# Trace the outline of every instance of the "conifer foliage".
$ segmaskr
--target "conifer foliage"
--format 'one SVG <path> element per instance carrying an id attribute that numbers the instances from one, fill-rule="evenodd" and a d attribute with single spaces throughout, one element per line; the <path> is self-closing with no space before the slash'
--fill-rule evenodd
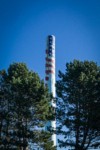
<path id="1" fill-rule="evenodd" d="M 35 72 L 31 71 L 28 70 L 27 66 L 23 63 L 14 63 L 9 66 L 9 67 L 7 71 L 3 70 L 0 72 L 0 149 L 9 150 L 19 150 L 21 149 L 26 150 L 26 149 L 29 145 L 29 143 L 34 143 L 32 144 L 38 145 L 38 142 L 40 147 L 45 147 L 45 143 L 44 139 L 47 141 L 47 145 L 51 146 L 51 150 L 53 148 L 52 145 L 52 141 L 50 140 L 51 134 L 46 133 L 44 131 L 40 130 L 45 124 L 45 123 L 49 117 L 49 113 L 51 117 L 50 106 L 50 102 L 51 98 L 47 88 L 45 86 L 43 82 Z M 43 138 L 44 136 L 45 134 L 49 136 L 45 136 L 47 139 Z M 46 148 L 43 149 L 46 150 Z"/>
<path id="2" fill-rule="evenodd" d="M 59 79 L 57 82 L 57 120 L 59 124 L 58 127 L 58 134 L 63 135 L 64 139 L 60 140 L 59 139 L 59 144 L 61 147 L 65 147 L 69 146 L 76 150 L 86 150 L 89 148 L 97 147 L 100 146 L 100 68 L 95 62 L 91 61 L 87 61 L 81 62 L 83 61 L 73 60 L 75 61 L 66 64 L 66 70 L 64 74 L 60 70 L 59 72 Z"/>

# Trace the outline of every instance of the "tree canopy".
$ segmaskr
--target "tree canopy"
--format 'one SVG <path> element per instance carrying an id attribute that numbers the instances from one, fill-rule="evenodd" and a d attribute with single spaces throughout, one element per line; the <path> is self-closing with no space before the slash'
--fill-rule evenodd
<path id="1" fill-rule="evenodd" d="M 4 70 L 0 71 L 0 144 L 0 148 L 6 150 L 20 149 L 23 148 L 23 150 L 25 150 L 29 145 L 29 143 L 33 144 L 38 145 L 44 149 L 45 150 L 47 150 L 47 146 L 48 147 L 52 149 L 55 149 L 51 140 L 51 134 L 41 130 L 44 126 L 46 122 L 52 115 L 50 107 L 50 103 L 51 97 L 46 86 L 45 86 L 43 81 L 39 78 L 38 74 L 32 71 L 30 71 L 24 63 L 14 63 L 9 66 L 9 67 L 7 71 Z M 46 144 L 45 141 L 49 141 Z"/>
<path id="2" fill-rule="evenodd" d="M 56 85 L 57 89 L 57 120 L 59 124 L 58 127 L 58 134 L 63 135 L 63 140 L 59 140 L 59 146 L 64 147 L 70 146 L 71 147 L 76 150 L 87 150 L 88 148 L 92 148 L 100 146 L 100 68 L 95 62 L 91 61 L 84 61 L 84 62 L 77 60 L 73 60 L 75 61 L 66 64 L 66 70 L 64 74 L 60 70 L 59 73 L 59 80 L 58 80 Z"/>

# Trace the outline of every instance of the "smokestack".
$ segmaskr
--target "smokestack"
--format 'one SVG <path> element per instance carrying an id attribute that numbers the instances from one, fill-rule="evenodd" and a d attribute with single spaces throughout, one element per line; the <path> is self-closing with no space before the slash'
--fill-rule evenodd
<path id="1" fill-rule="evenodd" d="M 45 71 L 46 77 L 45 75 L 45 80 L 46 84 L 48 87 L 50 94 L 51 92 L 53 96 L 55 99 L 56 94 L 55 96 L 55 36 L 53 35 L 49 35 L 47 38 L 46 54 L 46 58 Z M 48 121 L 46 125 L 46 131 L 48 127 L 50 127 L 54 130 L 56 130 L 56 120 L 52 120 L 54 121 Z M 51 139 L 53 142 L 54 146 L 56 146 L 56 134 L 53 134 L 52 137 L 52 139 Z M 51 106 L 55 107 L 54 108 L 55 110 L 56 105 L 54 101 L 52 99 L 51 101 Z"/>

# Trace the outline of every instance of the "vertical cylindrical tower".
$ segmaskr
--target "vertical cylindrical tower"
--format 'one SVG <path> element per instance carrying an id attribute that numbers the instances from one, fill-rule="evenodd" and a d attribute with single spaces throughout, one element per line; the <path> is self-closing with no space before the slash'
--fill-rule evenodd
<path id="1" fill-rule="evenodd" d="M 49 35 L 47 38 L 46 54 L 46 58 L 45 73 L 46 74 L 45 79 L 46 85 L 48 86 L 49 90 L 50 94 L 51 92 L 53 96 L 55 99 L 56 94 L 55 96 L 55 36 L 53 35 Z M 51 127 L 54 131 L 56 128 L 56 120 L 54 120 L 50 122 L 47 122 L 46 127 L 46 129 L 47 131 L 47 127 Z M 56 134 L 53 134 L 52 137 L 52 141 L 54 142 L 54 146 L 56 146 Z M 56 104 L 53 100 L 52 100 L 51 99 L 51 104 L 54 108 L 55 110 Z"/>

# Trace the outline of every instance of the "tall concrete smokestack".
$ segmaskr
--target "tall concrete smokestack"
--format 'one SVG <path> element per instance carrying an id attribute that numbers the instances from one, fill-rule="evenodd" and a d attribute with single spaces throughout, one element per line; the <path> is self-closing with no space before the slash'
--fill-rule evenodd
<path id="1" fill-rule="evenodd" d="M 46 74 L 45 79 L 46 85 L 48 86 L 50 94 L 51 92 L 53 96 L 55 99 L 56 94 L 55 96 L 55 36 L 53 35 L 49 35 L 47 38 L 46 54 L 46 64 L 45 69 L 46 67 L 45 74 Z M 46 129 L 47 131 L 47 127 L 50 127 L 55 130 L 56 128 L 56 120 L 52 120 L 54 121 L 48 121 L 46 125 Z M 53 134 L 52 136 L 52 140 L 55 147 L 56 145 L 56 134 Z M 51 99 L 51 104 L 54 108 L 55 110 L 56 105 L 54 101 L 52 100 Z"/>

